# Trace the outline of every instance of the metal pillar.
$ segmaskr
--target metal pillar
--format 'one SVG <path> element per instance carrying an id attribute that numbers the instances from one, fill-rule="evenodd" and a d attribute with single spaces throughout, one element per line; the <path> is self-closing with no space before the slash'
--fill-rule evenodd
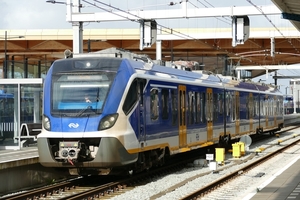
<path id="1" fill-rule="evenodd" d="M 293 96 L 294 110 L 294 114 L 296 114 L 296 80 L 294 80 L 293 89 Z"/>
<path id="2" fill-rule="evenodd" d="M 156 60 L 162 60 L 162 42 L 161 40 L 157 40 L 156 43 Z M 157 27 L 157 34 L 161 34 L 161 27 Z"/>
<path id="3" fill-rule="evenodd" d="M 72 22 L 73 34 L 73 53 L 83 53 L 83 22 Z M 81 3 L 80 5 L 80 0 L 73 0 L 73 4 L 72 11 L 74 13 L 80 13 Z"/>
<path id="4" fill-rule="evenodd" d="M 5 43 L 4 47 L 5 45 L 4 49 L 5 47 L 5 52 L 4 56 L 5 62 L 3 68 L 4 79 L 5 78 L 7 78 L 7 31 L 5 31 Z"/>

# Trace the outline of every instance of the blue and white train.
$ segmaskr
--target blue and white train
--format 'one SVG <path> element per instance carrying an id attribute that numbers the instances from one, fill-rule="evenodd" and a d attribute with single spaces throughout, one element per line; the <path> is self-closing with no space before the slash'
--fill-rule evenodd
<path id="1" fill-rule="evenodd" d="M 154 64 L 144 59 L 133 59 L 96 56 L 99 54 L 89 54 L 89 56 L 57 60 L 51 66 L 44 83 L 43 129 L 37 140 L 40 163 L 45 167 L 62 168 L 69 169 L 70 174 L 111 174 L 130 171 L 138 171 L 163 164 L 167 157 L 218 143 L 223 145 L 232 139 L 247 135 L 268 132 L 273 133 L 283 127 L 283 96 L 276 88 L 265 85 L 242 81 L 209 73 L 198 71 L 183 70 Z"/>

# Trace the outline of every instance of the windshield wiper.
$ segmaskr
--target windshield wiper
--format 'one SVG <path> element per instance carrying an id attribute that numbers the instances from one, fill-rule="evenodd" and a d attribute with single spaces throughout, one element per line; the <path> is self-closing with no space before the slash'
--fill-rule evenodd
<path id="1" fill-rule="evenodd" d="M 94 112 L 95 114 L 96 112 L 92 110 L 92 106 L 86 106 L 88 107 L 81 109 L 83 110 L 80 110 L 76 116 L 78 117 L 82 115 L 85 111 L 90 110 Z"/>

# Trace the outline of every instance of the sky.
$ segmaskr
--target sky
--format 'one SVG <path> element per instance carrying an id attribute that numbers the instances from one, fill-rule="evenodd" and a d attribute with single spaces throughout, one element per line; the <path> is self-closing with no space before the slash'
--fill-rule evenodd
<path id="1" fill-rule="evenodd" d="M 61 3 L 47 3 L 46 0 L 0 0 L 1 5 L 0 10 L 1 15 L 0 22 L 0 29 L 68 29 L 72 27 L 70 23 L 66 21 L 66 0 L 56 0 Z M 124 11 L 137 10 L 143 10 L 180 9 L 181 7 L 180 1 L 162 0 L 109 0 L 97 1 L 96 7 L 89 4 L 95 2 L 92 0 L 80 0 L 83 6 L 80 12 L 105 12 L 102 8 L 109 10 L 115 10 L 119 8 Z M 231 18 L 207 18 L 205 19 L 201 19 L 165 20 L 160 22 L 162 25 L 169 26 L 172 28 L 188 27 L 230 27 Z M 249 1 L 255 5 L 272 5 L 271 0 L 232 0 L 228 1 L 224 0 L 188 0 L 188 8 L 221 7 L 244 6 L 252 6 Z M 126 22 L 109 23 L 104 22 L 96 23 L 84 23 L 84 28 L 100 28 L 139 27 L 139 24 L 132 22 Z M 253 23 L 255 27 L 261 27 L 270 26 L 266 19 L 262 18 L 253 17 Z M 275 24 L 288 23 L 287 20 L 278 20 L 278 16 L 274 17 L 270 17 Z M 169 6 L 170 2 L 174 2 L 175 6 Z M 104 6 L 106 4 L 112 5 L 110 7 Z"/>
<path id="2" fill-rule="evenodd" d="M 0 22 L 0 29 L 4 30 L 15 29 L 72 29 L 72 24 L 66 21 L 66 0 L 56 0 L 61 3 L 48 3 L 44 0 L 0 0 L 1 5 L 0 10 L 1 15 Z M 102 8 L 109 10 L 115 10 L 118 8 L 124 11 L 137 10 L 148 10 L 177 9 L 181 8 L 180 0 L 175 1 L 167 0 L 105 0 L 96 2 L 92 0 L 80 0 L 83 6 L 81 12 L 106 12 Z M 223 18 L 188 19 L 176 20 L 164 20 L 158 21 L 158 24 L 164 25 L 165 27 L 174 28 L 231 28 L 231 19 L 227 17 Z M 188 8 L 221 7 L 265 5 L 274 5 L 270 0 L 188 0 Z M 139 28 L 139 24 L 135 22 L 103 22 L 97 23 L 93 22 L 89 23 L 84 23 L 83 29 L 120 28 Z M 272 26 L 265 17 L 254 17 L 250 16 L 250 27 L 272 27 Z M 268 16 L 277 27 L 285 27 L 292 26 L 288 20 L 281 19 L 280 16 Z M 278 79 L 279 85 L 288 85 L 289 81 L 284 79 L 279 81 Z M 269 75 L 265 83 L 274 83 L 274 79 Z M 256 81 L 260 79 L 266 80 L 266 76 L 260 76 L 253 80 Z M 289 71 L 281 71 L 277 71 L 282 74 L 291 75 Z M 95 3 L 97 7 L 93 6 L 86 2 Z M 174 6 L 169 6 L 170 2 L 173 2 Z M 285 94 L 285 89 L 280 90 Z M 110 5 L 111 7 L 104 6 L 106 4 Z"/>

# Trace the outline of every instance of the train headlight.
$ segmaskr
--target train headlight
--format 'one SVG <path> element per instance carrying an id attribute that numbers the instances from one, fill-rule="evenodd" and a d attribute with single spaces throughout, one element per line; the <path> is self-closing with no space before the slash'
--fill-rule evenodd
<path id="1" fill-rule="evenodd" d="M 46 116 L 44 114 L 43 119 L 43 127 L 48 131 L 50 131 L 51 126 L 50 121 L 50 119 Z"/>
<path id="2" fill-rule="evenodd" d="M 112 114 L 108 115 L 103 118 L 102 119 L 100 122 L 99 126 L 99 130 L 104 130 L 112 127 L 115 123 L 118 117 L 118 116 L 117 112 L 116 114 Z"/>

